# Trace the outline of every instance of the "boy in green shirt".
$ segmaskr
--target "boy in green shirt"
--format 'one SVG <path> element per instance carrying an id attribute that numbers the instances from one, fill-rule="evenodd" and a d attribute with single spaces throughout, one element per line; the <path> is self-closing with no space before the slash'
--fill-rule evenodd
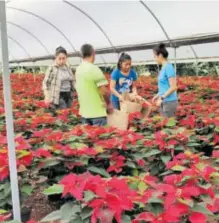
<path id="1" fill-rule="evenodd" d="M 80 108 L 79 112 L 83 119 L 83 123 L 85 124 L 103 126 L 107 124 L 107 112 L 112 113 L 112 107 L 110 104 L 110 93 L 107 87 L 108 83 L 102 71 L 97 67 L 99 66 L 94 65 L 95 57 L 95 52 L 93 46 L 89 45 L 90 44 L 86 44 L 81 47 L 81 51 L 83 59 L 83 61 L 76 70 L 75 79 L 76 77 L 76 91 L 77 91 Z"/>

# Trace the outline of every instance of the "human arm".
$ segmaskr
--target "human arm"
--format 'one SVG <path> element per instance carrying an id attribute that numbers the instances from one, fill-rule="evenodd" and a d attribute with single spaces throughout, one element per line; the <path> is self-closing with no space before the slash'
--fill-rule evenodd
<path id="1" fill-rule="evenodd" d="M 92 76 L 92 80 L 93 79 L 95 83 L 98 88 L 98 90 L 100 94 L 103 99 L 105 105 L 108 113 L 111 113 L 112 108 L 110 98 L 110 92 L 108 86 L 108 82 L 102 71 L 97 67 L 96 70 L 95 75 Z"/>
<path id="2" fill-rule="evenodd" d="M 49 90 L 51 85 L 52 77 L 52 67 L 49 67 L 46 72 L 45 75 L 42 85 L 44 86 L 42 86 L 43 90 L 46 104 L 47 103 L 49 103 Z"/>
<path id="3" fill-rule="evenodd" d="M 158 107 L 159 106 L 160 106 L 165 99 L 166 98 L 176 91 L 177 89 L 177 83 L 175 71 L 172 65 L 170 67 L 170 65 L 168 66 L 167 67 L 165 71 L 165 75 L 168 80 L 169 86 L 168 90 L 165 93 L 161 95 L 159 95 L 159 97 L 156 103 Z"/>
<path id="4" fill-rule="evenodd" d="M 168 90 L 163 96 L 162 94 L 162 99 L 164 99 L 170 95 L 177 90 L 177 82 L 175 77 L 171 77 L 167 80 L 169 80 L 170 88 Z"/>
<path id="5" fill-rule="evenodd" d="M 116 89 L 116 81 L 112 79 L 111 78 L 110 85 L 110 89 L 111 93 L 115 95 L 115 96 L 119 98 L 120 101 L 123 101 L 123 97 L 122 96 Z"/>

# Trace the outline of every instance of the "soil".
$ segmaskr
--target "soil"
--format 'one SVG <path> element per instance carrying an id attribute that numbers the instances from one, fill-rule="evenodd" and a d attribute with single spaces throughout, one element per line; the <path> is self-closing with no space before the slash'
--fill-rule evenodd
<path id="1" fill-rule="evenodd" d="M 25 202 L 25 206 L 32 209 L 31 215 L 31 219 L 36 221 L 40 221 L 41 220 L 47 215 L 56 210 L 55 205 L 51 202 L 49 202 L 47 196 L 46 196 L 42 193 L 43 189 L 38 189 L 29 197 L 28 198 Z"/>

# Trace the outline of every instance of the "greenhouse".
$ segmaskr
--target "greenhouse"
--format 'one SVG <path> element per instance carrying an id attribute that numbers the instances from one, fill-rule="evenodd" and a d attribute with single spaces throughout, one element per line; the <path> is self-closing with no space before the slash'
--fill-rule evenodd
<path id="1" fill-rule="evenodd" d="M 219 57 L 219 1 L 78 1 L 56 0 L 0 0 L 0 50 L 0 71 L 2 75 L 0 82 L 0 222 L 36 223 L 43 222 L 96 223 L 214 223 L 219 222 Z M 119 76 L 130 82 L 120 82 Z M 98 91 L 98 98 L 94 96 Z M 51 78 L 53 74 L 56 79 Z"/>

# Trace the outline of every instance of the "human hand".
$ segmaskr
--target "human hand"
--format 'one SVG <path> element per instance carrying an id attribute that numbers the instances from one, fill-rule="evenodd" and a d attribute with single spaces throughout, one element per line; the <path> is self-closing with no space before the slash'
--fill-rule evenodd
<path id="1" fill-rule="evenodd" d="M 160 107 L 163 101 L 160 97 L 159 99 L 157 99 L 155 103 L 157 107 Z"/>
<path id="2" fill-rule="evenodd" d="M 122 102 L 124 102 L 124 99 L 122 95 L 119 96 L 119 101 Z"/>
<path id="3" fill-rule="evenodd" d="M 107 114 L 112 114 L 114 110 L 113 106 L 111 105 L 113 104 L 109 104 L 106 108 L 107 112 Z"/>
<path id="4" fill-rule="evenodd" d="M 152 100 L 152 104 L 156 104 L 156 100 L 157 101 L 159 96 L 157 95 L 155 95 Z"/>

